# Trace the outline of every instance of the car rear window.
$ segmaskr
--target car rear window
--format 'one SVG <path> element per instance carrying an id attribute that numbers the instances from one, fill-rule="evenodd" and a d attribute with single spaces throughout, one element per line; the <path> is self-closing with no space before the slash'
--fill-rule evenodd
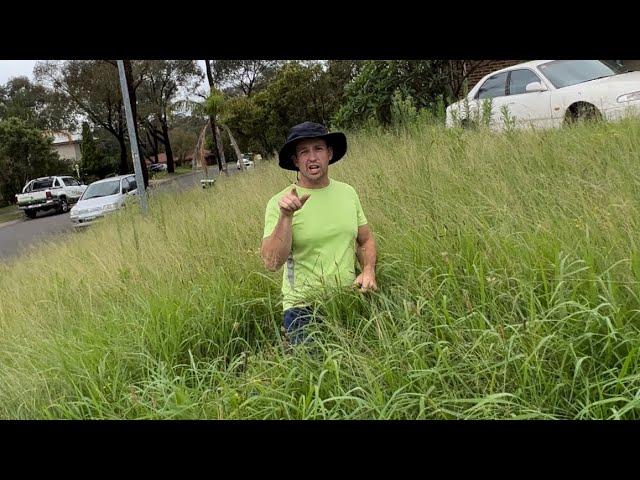
<path id="1" fill-rule="evenodd" d="M 72 177 L 62 177 L 63 183 L 64 181 L 65 186 L 77 186 L 81 184 L 77 181 L 77 180 Z"/>
<path id="2" fill-rule="evenodd" d="M 38 180 L 34 181 L 33 185 L 31 190 L 33 191 L 51 188 L 53 183 L 53 179 L 44 179 L 42 180 Z"/>

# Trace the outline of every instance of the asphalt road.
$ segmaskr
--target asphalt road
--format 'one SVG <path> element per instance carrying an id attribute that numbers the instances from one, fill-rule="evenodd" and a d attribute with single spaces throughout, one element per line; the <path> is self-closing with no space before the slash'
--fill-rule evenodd
<path id="1" fill-rule="evenodd" d="M 15 258 L 30 249 L 35 248 L 44 240 L 48 241 L 55 240 L 71 232 L 73 228 L 68 213 L 58 214 L 53 210 L 46 212 L 39 212 L 36 218 L 30 219 L 24 217 L 18 220 L 0 224 L 0 262 Z M 203 177 L 202 172 L 183 174 L 165 182 L 158 184 L 153 188 L 160 190 L 179 191 L 200 185 L 200 181 Z M 209 179 L 218 175 L 218 167 L 209 167 Z M 237 172 L 235 163 L 227 165 L 228 171 L 232 175 Z"/>

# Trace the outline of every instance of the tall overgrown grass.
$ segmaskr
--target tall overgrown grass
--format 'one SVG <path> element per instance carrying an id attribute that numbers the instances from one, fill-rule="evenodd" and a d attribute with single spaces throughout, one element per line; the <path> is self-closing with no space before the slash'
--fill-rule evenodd
<path id="1" fill-rule="evenodd" d="M 152 195 L 149 218 L 141 218 L 135 208 L 6 264 L 0 264 L 0 418 L 194 418 L 251 419 L 273 418 L 458 419 L 501 418 L 571 419 L 640 417 L 639 251 L 640 123 L 633 119 L 614 124 L 579 125 L 568 129 L 498 135 L 485 131 L 448 130 L 421 122 L 387 131 L 376 128 L 350 134 L 348 157 L 331 167 L 332 177 L 355 186 L 379 245 L 378 293 L 365 295 L 349 290 L 331 293 L 320 308 L 325 321 L 314 328 L 315 345 L 288 350 L 281 337 L 280 273 L 266 273 L 259 258 L 264 208 L 269 197 L 296 179 L 267 161 L 248 173 L 220 179 L 212 189 Z"/>

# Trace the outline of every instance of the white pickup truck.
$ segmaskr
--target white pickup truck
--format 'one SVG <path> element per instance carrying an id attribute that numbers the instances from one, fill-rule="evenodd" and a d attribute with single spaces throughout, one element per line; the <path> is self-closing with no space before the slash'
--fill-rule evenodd
<path id="1" fill-rule="evenodd" d="M 60 213 L 66 213 L 69 209 L 69 205 L 77 202 L 87 188 L 87 186 L 79 182 L 74 178 L 70 176 L 50 176 L 35 179 L 28 182 L 24 187 L 21 194 L 16 195 L 17 206 L 24 211 L 26 216 L 30 218 L 35 218 L 38 211 L 43 210 L 55 209 Z"/>

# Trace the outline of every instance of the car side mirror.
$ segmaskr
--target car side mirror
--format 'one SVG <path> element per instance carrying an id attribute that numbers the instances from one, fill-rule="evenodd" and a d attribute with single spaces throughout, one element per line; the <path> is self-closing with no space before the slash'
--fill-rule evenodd
<path id="1" fill-rule="evenodd" d="M 525 90 L 528 93 L 538 92 L 542 92 L 547 91 L 547 87 L 540 82 L 532 82 L 528 84 L 527 83 Z"/>

